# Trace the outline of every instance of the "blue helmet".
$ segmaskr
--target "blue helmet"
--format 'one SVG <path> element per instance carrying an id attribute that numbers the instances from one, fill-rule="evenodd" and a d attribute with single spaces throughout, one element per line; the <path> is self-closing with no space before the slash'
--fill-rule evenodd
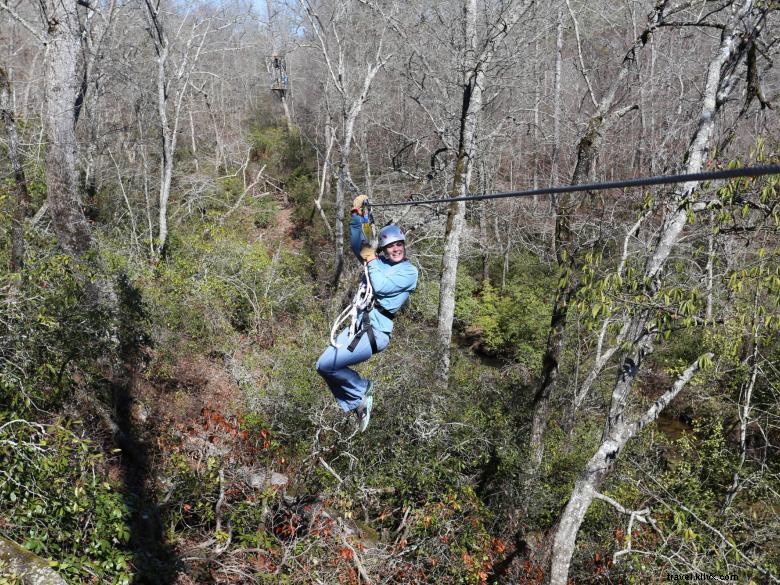
<path id="1" fill-rule="evenodd" d="M 380 230 L 378 241 L 379 248 L 381 249 L 390 244 L 398 241 L 405 242 L 405 236 L 403 230 L 398 226 L 394 224 L 389 224 Z"/>

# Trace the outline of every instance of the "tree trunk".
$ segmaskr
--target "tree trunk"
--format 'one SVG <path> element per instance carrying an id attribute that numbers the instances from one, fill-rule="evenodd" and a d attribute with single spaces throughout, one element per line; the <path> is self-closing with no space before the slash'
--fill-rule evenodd
<path id="1" fill-rule="evenodd" d="M 453 179 L 452 197 L 465 196 L 468 192 L 476 151 L 477 118 L 482 108 L 482 95 L 485 85 L 485 69 L 492 60 L 495 52 L 495 47 L 513 28 L 531 5 L 530 1 L 517 2 L 508 7 L 500 22 L 490 29 L 482 50 L 477 54 L 477 0 L 465 0 L 463 9 L 465 49 L 462 62 L 464 71 L 459 133 L 459 143 Z M 445 234 L 444 251 L 441 264 L 437 335 L 437 341 L 439 358 L 436 367 L 435 375 L 439 383 L 443 385 L 447 383 L 450 365 L 450 347 L 454 316 L 457 269 L 459 260 L 461 236 L 465 225 L 465 203 L 461 201 L 449 203 Z"/>
<path id="2" fill-rule="evenodd" d="M 563 38 L 563 17 L 562 6 L 559 5 L 557 12 L 556 47 L 555 54 L 553 93 L 553 134 L 549 185 L 558 185 L 558 165 L 560 142 L 561 95 L 561 85 Z"/>
<path id="3" fill-rule="evenodd" d="M 353 185 L 349 169 L 349 161 L 351 154 L 355 123 L 367 96 L 369 88 L 377 67 L 374 73 L 366 77 L 364 90 L 360 97 L 352 103 L 348 110 L 344 109 L 343 127 L 341 145 L 341 158 L 336 188 L 335 211 L 336 215 L 335 230 L 335 245 L 336 261 L 334 273 L 331 283 L 333 289 L 337 288 L 343 270 L 345 257 L 344 234 L 344 225 L 343 218 L 345 214 L 345 200 L 348 188 Z"/>
<path id="4" fill-rule="evenodd" d="M 287 92 L 281 95 L 281 102 L 285 116 L 287 127 L 288 132 L 293 132 L 294 126 L 292 119 L 291 111 L 288 102 Z"/>
<path id="5" fill-rule="evenodd" d="M 624 369 L 619 375 L 613 395 L 620 394 L 620 416 L 607 422 L 601 444 L 578 478 L 569 500 L 558 522 L 553 545 L 549 585 L 566 585 L 568 581 L 568 573 L 572 555 L 575 547 L 577 534 L 587 512 L 603 481 L 611 469 L 615 460 L 630 439 L 643 428 L 657 419 L 660 414 L 681 391 L 699 369 L 698 361 L 686 369 L 675 382 L 646 412 L 629 422 L 623 420 L 622 415 L 626 397 L 636 376 L 637 370 L 627 373 Z M 712 354 L 705 355 L 711 358 Z"/>
<path id="6" fill-rule="evenodd" d="M 560 280 L 556 293 L 546 345 L 542 360 L 542 371 L 532 404 L 533 415 L 529 443 L 529 456 L 526 470 L 528 487 L 534 482 L 543 457 L 545 438 L 549 414 L 551 396 L 557 384 L 559 372 L 559 362 L 564 346 L 569 303 L 577 287 L 576 276 L 574 272 L 574 260 L 573 239 L 570 222 L 576 207 L 576 199 L 570 194 L 565 194 L 558 198 L 554 198 L 555 227 L 554 240 L 556 258 L 560 273 Z M 595 116 L 591 119 L 587 132 L 579 142 L 577 150 L 577 162 L 571 181 L 571 185 L 577 185 L 587 180 L 597 153 L 601 145 L 605 128 L 610 122 L 610 117 Z M 530 496 L 530 490 L 525 491 Z"/>
<path id="7" fill-rule="evenodd" d="M 606 474 L 607 468 L 610 464 L 611 453 L 617 446 L 615 442 L 604 442 L 588 462 L 576 482 L 569 500 L 557 526 L 556 536 L 552 551 L 553 562 L 551 567 L 550 584 L 567 584 L 569 564 L 558 561 L 571 547 L 572 551 L 579 528 Z"/>
<path id="8" fill-rule="evenodd" d="M 362 77 L 362 84 L 356 95 L 352 95 L 346 82 L 352 72 L 347 70 L 346 54 L 345 49 L 333 23 L 333 37 L 325 38 L 331 31 L 323 29 L 321 20 L 307 0 L 299 0 L 306 14 L 313 31 L 319 40 L 319 47 L 326 64 L 332 84 L 341 96 L 341 112 L 342 133 L 340 141 L 340 160 L 336 188 L 335 216 L 334 233 L 336 262 L 331 284 L 334 289 L 338 286 L 344 265 L 344 232 L 343 219 L 345 212 L 345 199 L 348 187 L 354 187 L 349 168 L 355 125 L 363 106 L 368 98 L 374 78 L 383 66 L 383 35 L 377 42 L 373 62 L 369 62 Z"/>
<path id="9" fill-rule="evenodd" d="M 714 299 L 714 278 L 715 250 L 715 216 L 713 211 L 710 211 L 708 220 L 710 232 L 708 235 L 708 246 L 706 270 L 706 294 L 705 317 L 705 324 L 712 323 Z"/>
<path id="10" fill-rule="evenodd" d="M 532 188 L 535 190 L 539 188 L 539 162 L 540 154 L 538 146 L 539 140 L 540 114 L 540 105 L 544 76 L 538 71 L 539 65 L 539 42 L 538 39 L 534 41 L 533 65 L 533 76 L 536 81 L 534 90 L 533 123 L 531 138 L 533 142 L 532 157 Z M 538 203 L 539 199 L 539 195 L 533 195 L 533 202 L 535 207 Z"/>
<path id="11" fill-rule="evenodd" d="M 492 255 L 488 235 L 488 213 L 491 208 L 484 200 L 478 206 L 481 256 L 482 266 L 482 282 L 490 281 L 490 262 Z M 487 169 L 483 159 L 480 165 L 479 182 L 479 192 L 482 194 L 487 193 L 488 189 L 487 174 Z"/>
<path id="12" fill-rule="evenodd" d="M 314 202 L 315 207 L 323 221 L 333 242 L 335 243 L 335 238 L 334 231 L 329 222 L 322 206 L 322 201 L 325 194 L 330 192 L 331 164 L 332 150 L 336 140 L 336 135 L 332 128 L 329 116 L 325 125 L 324 134 L 326 147 L 322 163 L 322 173 L 320 179 L 319 192 L 317 197 Z"/>
<path id="13" fill-rule="evenodd" d="M 158 234 L 155 252 L 158 258 L 163 257 L 166 248 L 168 232 L 167 218 L 173 169 L 173 157 L 176 145 L 176 133 L 172 132 L 168 118 L 168 95 L 166 71 L 169 49 L 169 43 L 165 35 L 162 31 L 159 38 L 157 65 L 157 75 L 158 113 L 161 131 L 162 151 L 162 162 L 160 172 L 160 185 L 158 199 Z"/>
<path id="14" fill-rule="evenodd" d="M 76 102 L 80 91 L 80 80 L 77 75 L 76 68 L 80 44 L 80 26 L 76 0 L 53 0 L 46 3 L 46 13 L 49 25 L 46 52 L 45 81 L 45 118 L 47 145 L 45 160 L 48 200 L 53 224 L 59 245 L 70 254 L 81 255 L 92 247 L 92 240 L 89 228 L 81 206 L 78 190 L 78 177 L 76 168 L 77 148 L 75 125 Z"/>
<path id="15" fill-rule="evenodd" d="M 86 206 L 93 209 L 93 215 L 97 215 L 97 196 L 100 190 L 99 177 L 99 164 L 102 157 L 96 156 L 101 139 L 100 119 L 98 112 L 100 77 L 95 75 L 97 63 L 105 53 L 105 41 L 113 27 L 116 4 L 116 0 L 110 0 L 101 7 L 99 18 L 96 10 L 89 9 L 83 19 L 83 30 L 81 34 L 81 44 L 83 56 L 82 71 L 79 94 L 77 98 L 76 116 L 77 120 L 83 119 L 80 114 L 84 114 L 82 125 L 86 124 L 87 147 L 81 153 L 84 172 L 82 187 Z"/>
<path id="16" fill-rule="evenodd" d="M 344 265 L 344 224 L 343 219 L 345 211 L 345 206 L 344 197 L 348 181 L 347 176 L 348 172 L 347 163 L 345 156 L 349 157 L 350 149 L 348 146 L 345 153 L 342 149 L 342 159 L 339 165 L 339 169 L 336 186 L 335 207 L 334 240 L 335 263 L 333 275 L 331 279 L 331 285 L 335 290 L 338 286 Z M 342 142 L 342 147 L 346 146 Z"/>
<path id="17" fill-rule="evenodd" d="M 464 28 L 466 53 L 464 57 L 465 70 L 463 82 L 458 151 L 453 178 L 452 197 L 462 197 L 468 193 L 475 153 L 477 114 L 481 107 L 484 76 L 478 61 L 474 61 L 476 41 L 476 16 L 477 4 L 476 0 L 467 0 L 464 4 Z M 450 347 L 454 317 L 457 269 L 459 260 L 461 237 L 465 223 L 465 202 L 457 201 L 449 204 L 445 235 L 444 250 L 441 266 L 437 333 L 439 359 L 436 370 L 436 377 L 440 384 L 445 385 L 448 379 L 450 364 Z"/>
<path id="18" fill-rule="evenodd" d="M 18 147 L 18 136 L 13 111 L 10 83 L 5 71 L 0 67 L 0 117 L 2 117 L 8 138 L 9 155 L 14 172 L 16 198 L 13 217 L 11 239 L 11 247 L 10 270 L 17 271 L 23 267 L 24 251 L 24 220 L 27 216 L 29 204 L 29 197 L 27 189 L 26 179 Z"/>
<path id="19" fill-rule="evenodd" d="M 208 19 L 198 22 L 186 43 L 182 47 L 181 63 L 175 68 L 171 64 L 171 44 L 169 35 L 160 13 L 160 6 L 153 7 L 151 0 L 145 0 L 145 8 L 149 26 L 148 31 L 153 41 L 157 57 L 157 103 L 162 145 L 160 176 L 158 220 L 158 235 L 154 254 L 158 260 L 165 255 L 168 238 L 168 207 L 170 198 L 179 123 L 183 104 L 189 88 L 191 75 L 212 25 Z"/>
<path id="20" fill-rule="evenodd" d="M 731 506 L 742 485 L 740 474 L 747 458 L 747 431 L 750 420 L 752 404 L 751 403 L 760 367 L 759 342 L 758 338 L 760 327 L 759 322 L 754 322 L 753 328 L 753 350 L 750 358 L 751 364 L 751 374 L 748 382 L 744 384 L 740 394 L 740 402 L 744 401 L 744 404 L 738 404 L 738 411 L 740 434 L 740 454 L 739 461 L 732 475 L 732 483 L 728 489 L 723 507 L 724 511 Z"/>

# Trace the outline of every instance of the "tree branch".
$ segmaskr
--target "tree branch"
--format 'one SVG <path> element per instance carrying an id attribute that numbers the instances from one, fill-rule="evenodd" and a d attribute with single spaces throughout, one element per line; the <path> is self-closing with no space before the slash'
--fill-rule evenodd
<path id="1" fill-rule="evenodd" d="M 650 514 L 650 508 L 645 508 L 641 510 L 628 510 L 618 502 L 612 498 L 599 492 L 594 492 L 594 498 L 608 503 L 620 513 L 629 515 L 629 520 L 625 534 L 625 548 L 614 553 L 612 562 L 617 564 L 619 557 L 632 553 L 632 541 L 633 525 L 635 521 L 651 525 L 658 533 L 659 531 L 654 519 L 648 515 Z"/>
<path id="2" fill-rule="evenodd" d="M 722 545 L 727 549 L 731 550 L 753 568 L 767 577 L 769 581 L 776 583 L 780 583 L 780 579 L 771 572 L 773 571 L 759 564 L 736 547 L 732 540 L 726 537 L 721 531 L 704 520 L 662 486 L 658 480 L 650 474 L 645 471 L 645 476 L 649 478 L 662 489 L 671 500 L 700 524 L 706 528 L 721 540 Z M 661 498 L 659 498 L 662 504 L 671 510 L 673 510 L 672 506 Z"/>
<path id="3" fill-rule="evenodd" d="M 711 360 L 715 355 L 710 352 L 704 354 L 687 368 L 677 379 L 671 389 L 667 391 L 659 398 L 654 403 L 639 420 L 634 423 L 640 429 L 657 419 L 660 414 L 677 395 L 698 371 L 703 363 L 707 360 Z"/>
<path id="4" fill-rule="evenodd" d="M 566 5 L 573 23 L 577 45 L 578 54 L 580 65 L 582 75 L 587 85 L 590 98 L 594 108 L 598 108 L 598 104 L 584 61 L 578 22 L 572 8 L 569 0 L 566 0 Z"/>
<path id="5" fill-rule="evenodd" d="M 38 32 L 33 26 L 17 13 L 13 8 L 9 6 L 7 0 L 0 0 L 0 8 L 5 9 L 9 14 L 42 44 L 46 46 L 47 42 L 45 37 Z"/>

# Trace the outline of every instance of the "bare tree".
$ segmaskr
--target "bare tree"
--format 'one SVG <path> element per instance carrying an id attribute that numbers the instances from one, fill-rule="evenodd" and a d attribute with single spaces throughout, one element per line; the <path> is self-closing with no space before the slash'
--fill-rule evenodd
<path id="1" fill-rule="evenodd" d="M 160 183 L 158 201 L 158 234 L 155 249 L 156 256 L 160 258 L 164 255 L 168 237 L 168 208 L 171 191 L 178 132 L 184 101 L 190 89 L 192 76 L 207 38 L 212 31 L 213 21 L 209 16 L 201 17 L 196 6 L 190 5 L 176 29 L 172 40 L 166 17 L 165 7 L 161 1 L 144 0 L 145 14 L 148 21 L 148 31 L 153 41 L 157 59 L 157 107 L 162 144 L 162 161 L 160 169 Z M 194 22 L 189 24 L 190 16 Z"/>
<path id="2" fill-rule="evenodd" d="M 77 65 L 82 30 L 80 10 L 91 10 L 86 2 L 82 3 L 75 0 L 51 0 L 38 4 L 43 24 L 42 31 L 32 25 L 19 15 L 14 8 L 4 1 L 0 5 L 23 25 L 46 49 L 44 82 L 45 104 L 44 121 L 47 144 L 45 165 L 48 197 L 47 202 L 52 214 L 52 222 L 60 248 L 71 254 L 80 255 L 92 248 L 92 237 L 81 205 L 76 164 L 78 146 L 76 138 L 76 124 L 81 83 Z"/>
<path id="3" fill-rule="evenodd" d="M 571 226 L 572 218 L 583 197 L 567 194 L 553 199 L 553 207 L 555 215 L 554 250 L 561 275 L 552 311 L 551 322 L 544 354 L 542 360 L 542 370 L 532 403 L 533 413 L 529 445 L 530 455 L 527 468 L 529 481 L 533 481 L 543 457 L 550 398 L 556 386 L 559 373 L 560 358 L 564 345 L 568 311 L 572 297 L 578 287 L 576 269 L 578 258 L 577 244 Z M 646 45 L 663 21 L 664 12 L 668 4 L 667 0 L 658 0 L 648 18 L 646 28 L 637 37 L 622 61 L 617 74 L 601 99 L 597 100 L 588 80 L 589 93 L 596 108 L 577 146 L 577 158 L 571 181 L 572 185 L 582 184 L 589 178 L 606 132 L 613 123 L 637 106 L 632 105 L 615 108 L 618 93 L 633 70 L 638 51 Z M 583 64 L 583 76 L 589 79 Z"/>
<path id="4" fill-rule="evenodd" d="M 557 526 L 553 544 L 550 584 L 563 585 L 567 582 L 569 566 L 574 549 L 577 534 L 590 504 L 598 495 L 598 490 L 626 443 L 643 428 L 655 420 L 674 397 L 678 395 L 703 363 L 711 360 L 712 354 L 703 355 L 696 363 L 691 364 L 672 386 L 644 412 L 632 414 L 627 408 L 633 385 L 647 355 L 652 351 L 654 332 L 648 325 L 653 315 L 651 307 L 625 313 L 622 319 L 622 336 L 630 345 L 630 349 L 622 354 L 620 371 L 613 387 L 610 406 L 600 445 L 577 480 L 571 496 Z M 700 115 L 685 157 L 685 172 L 694 173 L 702 169 L 714 140 L 716 115 L 726 102 L 739 79 L 739 68 L 752 44 L 763 28 L 770 6 L 755 6 L 751 0 L 731 3 L 728 18 L 722 27 L 721 40 L 709 65 L 702 94 Z M 642 276 L 650 294 L 659 289 L 664 268 L 687 223 L 689 213 L 706 210 L 707 202 L 696 201 L 697 182 L 683 184 L 664 204 L 665 214 L 655 246 L 650 252 Z"/>
<path id="5" fill-rule="evenodd" d="M 461 83 L 462 89 L 456 157 L 451 192 L 451 197 L 460 197 L 468 193 L 476 155 L 478 118 L 483 107 L 483 94 L 488 83 L 486 72 L 497 51 L 498 46 L 533 4 L 533 0 L 516 1 L 506 5 L 489 26 L 483 37 L 478 36 L 478 13 L 476 0 L 465 0 L 463 7 L 463 29 L 464 41 L 461 65 L 463 72 Z M 436 369 L 436 376 L 440 383 L 446 383 L 449 375 L 450 361 L 450 348 L 455 306 L 455 287 L 465 215 L 465 202 L 457 201 L 449 204 L 444 240 L 444 252 L 441 265 L 437 333 L 439 358 Z"/>
<path id="6" fill-rule="evenodd" d="M 15 272 L 22 268 L 24 256 L 24 220 L 27 214 L 29 205 L 29 198 L 26 179 L 19 149 L 19 143 L 12 102 L 10 82 L 4 69 L 0 67 L 0 116 L 3 120 L 8 140 L 9 155 L 14 172 L 16 199 L 14 210 L 11 239 L 11 250 L 10 267 Z"/>
<path id="7" fill-rule="evenodd" d="M 339 111 L 337 123 L 328 122 L 327 126 L 334 130 L 338 129 L 339 160 L 336 173 L 335 215 L 333 232 L 336 261 L 331 283 L 334 288 L 338 285 L 344 266 L 344 234 L 343 219 L 345 212 L 345 199 L 350 191 L 356 194 L 357 188 L 351 174 L 350 166 L 356 123 L 363 107 L 369 97 L 374 79 L 391 56 L 385 50 L 384 39 L 387 28 L 383 22 L 372 36 L 368 47 L 362 47 L 355 56 L 355 48 L 348 45 L 356 26 L 350 19 L 358 14 L 359 7 L 351 3 L 340 3 L 329 12 L 327 17 L 316 10 L 308 0 L 300 0 L 315 39 L 316 46 L 323 58 L 328 84 L 337 92 Z M 359 62 L 365 57 L 365 65 Z"/>
<path id="8" fill-rule="evenodd" d="M 116 0 L 110 0 L 99 10 L 89 10 L 82 21 L 84 29 L 81 38 L 82 54 L 80 91 L 76 105 L 76 121 L 83 119 L 82 126 L 86 126 L 84 133 L 88 137 L 86 146 L 81 153 L 83 173 L 83 189 L 87 201 L 96 197 L 98 186 L 100 159 L 98 155 L 102 118 L 101 120 L 99 104 L 103 97 L 102 88 L 104 77 L 107 73 L 104 69 L 100 71 L 101 76 L 96 75 L 107 50 L 107 45 L 112 32 L 116 14 Z"/>

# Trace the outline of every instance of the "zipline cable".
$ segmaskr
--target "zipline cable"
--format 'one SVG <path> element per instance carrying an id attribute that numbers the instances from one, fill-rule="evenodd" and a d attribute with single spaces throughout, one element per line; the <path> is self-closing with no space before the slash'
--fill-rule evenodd
<path id="1" fill-rule="evenodd" d="M 372 203 L 372 207 L 384 207 L 429 204 L 521 197 L 613 189 L 631 187 L 704 181 L 742 177 L 753 177 L 780 174 L 780 165 L 767 165 L 769 166 L 747 167 L 677 175 L 664 175 L 595 183 L 573 185 L 518 191 L 501 192 L 488 194 L 421 200 L 412 200 L 404 202 Z"/>

